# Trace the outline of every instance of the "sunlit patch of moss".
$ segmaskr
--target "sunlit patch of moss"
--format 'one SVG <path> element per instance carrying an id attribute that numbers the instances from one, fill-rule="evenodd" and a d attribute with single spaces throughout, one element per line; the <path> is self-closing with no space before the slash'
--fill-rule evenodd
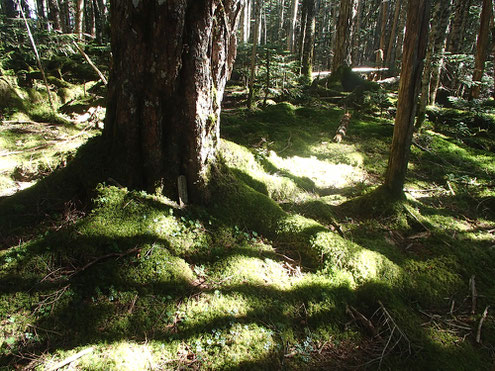
<path id="1" fill-rule="evenodd" d="M 281 158 L 273 151 L 271 151 L 268 158 L 277 168 L 285 170 L 298 177 L 310 179 L 319 189 L 331 188 L 339 188 L 344 187 L 355 182 L 363 181 L 363 175 L 362 171 L 358 170 L 353 166 L 345 164 L 337 164 L 327 161 L 318 160 L 316 157 L 304 158 L 296 156 L 288 158 Z"/>
<path id="2" fill-rule="evenodd" d="M 222 154 L 227 165 L 238 170 L 242 171 L 245 175 L 238 173 L 248 183 L 254 188 L 261 192 L 266 194 L 275 200 L 299 199 L 305 196 L 294 181 L 284 176 L 276 173 L 268 174 L 252 153 L 245 148 L 229 141 L 222 141 Z M 253 180 L 249 179 L 250 176 Z"/>
<path id="3" fill-rule="evenodd" d="M 264 368 L 278 364 L 275 357 L 272 354 L 276 344 L 273 331 L 263 326 L 254 323 L 246 324 L 232 322 L 229 326 L 214 329 L 209 333 L 205 333 L 201 336 L 190 339 L 188 343 L 190 349 L 195 352 L 203 367 L 209 369 L 227 369 L 247 367 Z"/>
<path id="4" fill-rule="evenodd" d="M 234 255 L 222 260 L 213 267 L 214 272 L 216 272 L 217 280 L 220 280 L 222 276 L 232 277 L 227 281 L 231 286 L 237 284 L 241 285 L 245 283 L 256 286 L 271 286 L 277 289 L 282 290 L 289 288 L 294 283 L 294 279 L 290 277 L 290 273 L 284 263 L 267 258 L 263 258 L 248 257 L 241 255 Z"/>
<path id="5" fill-rule="evenodd" d="M 253 300 L 245 297 L 239 293 L 233 293 L 229 294 L 220 292 L 218 289 L 210 293 L 201 295 L 190 299 L 177 308 L 177 318 L 181 318 L 180 327 L 181 330 L 186 330 L 202 326 L 211 327 L 221 323 L 225 323 L 234 319 L 246 317 L 249 312 L 253 310 Z"/>
<path id="6" fill-rule="evenodd" d="M 336 164 L 345 164 L 350 165 L 356 167 L 362 167 L 364 162 L 364 158 L 362 154 L 356 149 L 355 145 L 349 144 L 329 142 L 330 141 L 323 141 L 308 148 L 318 159 L 326 159 L 326 160 Z"/>

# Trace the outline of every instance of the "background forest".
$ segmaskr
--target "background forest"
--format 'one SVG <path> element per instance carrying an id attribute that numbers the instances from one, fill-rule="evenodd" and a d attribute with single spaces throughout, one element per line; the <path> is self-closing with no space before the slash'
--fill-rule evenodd
<path id="1" fill-rule="evenodd" d="M 237 57 L 224 95 L 220 123 L 221 137 L 207 204 L 190 204 L 172 194 L 129 189 L 106 172 L 103 136 L 112 59 L 110 40 L 131 30 L 118 30 L 111 24 L 109 0 L 0 0 L 0 369 L 166 370 L 171 369 L 326 369 L 489 370 L 495 367 L 495 121 L 495 25 L 493 0 L 431 0 L 378 0 L 247 0 L 239 15 Z M 410 4 L 417 4 L 428 20 L 428 34 L 418 34 L 420 75 L 416 76 L 418 96 L 407 106 L 412 107 L 405 165 L 409 164 L 397 198 L 383 191 L 389 179 L 397 124 L 400 75 L 407 52 L 406 25 Z"/>

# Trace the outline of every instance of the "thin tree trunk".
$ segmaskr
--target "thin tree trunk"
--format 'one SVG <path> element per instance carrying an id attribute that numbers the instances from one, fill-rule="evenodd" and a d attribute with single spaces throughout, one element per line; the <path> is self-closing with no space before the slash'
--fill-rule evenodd
<path id="1" fill-rule="evenodd" d="M 248 96 L 247 103 L 248 108 L 251 109 L 253 105 L 254 95 L 254 85 L 256 77 L 256 61 L 258 40 L 259 26 L 261 19 L 261 0 L 254 0 L 254 6 L 255 20 L 253 40 L 253 44 L 252 49 L 251 56 L 250 77 L 248 86 L 249 86 Z"/>
<path id="2" fill-rule="evenodd" d="M 54 30 L 61 30 L 60 9 L 58 0 L 48 0 L 48 5 L 49 11 L 48 16 Z"/>
<path id="3" fill-rule="evenodd" d="M 90 35 L 94 38 L 96 35 L 96 31 L 95 27 L 96 21 L 96 17 L 92 0 L 88 0 L 86 1 L 86 5 L 84 8 L 84 17 L 85 33 Z"/>
<path id="4" fill-rule="evenodd" d="M 447 50 L 451 53 L 455 53 L 463 51 L 464 38 L 466 23 L 466 19 L 468 18 L 469 10 L 471 4 L 471 0 L 456 0 L 454 8 L 454 18 L 452 23 L 451 30 L 448 41 Z"/>
<path id="5" fill-rule="evenodd" d="M 75 24 L 74 31 L 77 36 L 78 40 L 82 40 L 83 36 L 83 29 L 84 7 L 84 0 L 76 0 L 75 7 L 76 5 L 75 12 Z"/>
<path id="6" fill-rule="evenodd" d="M 352 65 L 358 65 L 362 62 L 360 61 L 361 33 L 361 20 L 363 8 L 363 0 L 356 0 L 353 11 L 353 17 L 352 48 Z"/>
<path id="7" fill-rule="evenodd" d="M 431 75 L 432 73 L 434 56 L 437 52 L 436 48 L 436 41 L 439 36 L 438 34 L 442 32 L 440 23 L 443 17 L 443 12 L 449 0 L 437 0 L 434 10 L 429 37 L 423 74 L 422 78 L 421 93 L 419 101 L 417 119 L 415 127 L 417 131 L 420 129 L 426 117 L 426 108 L 429 101 L 430 87 Z"/>
<path id="8" fill-rule="evenodd" d="M 287 41 L 287 48 L 290 52 L 294 53 L 295 49 L 295 35 L 297 18 L 299 1 L 298 0 L 294 0 L 292 1 L 291 12 L 291 17 L 289 21 L 289 27 Z"/>
<path id="9" fill-rule="evenodd" d="M 386 66 L 390 69 L 395 62 L 392 57 L 393 57 L 394 51 L 397 45 L 396 41 L 397 39 L 397 29 L 399 22 L 400 15 L 402 6 L 402 0 L 396 0 L 395 4 L 395 8 L 393 21 L 392 26 L 390 32 L 390 37 L 386 55 L 385 62 Z"/>
<path id="10" fill-rule="evenodd" d="M 382 0 L 380 9 L 381 7 L 380 15 L 381 13 L 380 30 L 379 47 L 376 56 L 376 67 L 381 68 L 385 65 L 384 64 L 386 53 L 386 39 L 387 35 L 386 35 L 388 15 L 388 0 Z M 375 75 L 379 80 L 381 77 L 383 73 L 379 72 Z"/>
<path id="11" fill-rule="evenodd" d="M 45 85 L 50 106 L 52 110 L 52 112 L 55 112 L 55 108 L 50 94 L 50 90 L 48 84 L 45 72 L 41 62 L 41 59 L 39 55 L 37 47 L 30 29 L 28 22 L 26 18 L 23 10 L 20 6 L 20 11 L 23 19 L 25 23 L 26 29 L 36 58 L 37 62 L 39 68 Z"/>
<path id="12" fill-rule="evenodd" d="M 352 12 L 352 0 L 341 0 L 340 5 L 338 20 L 336 31 L 336 36 L 334 48 L 334 55 L 332 67 L 333 72 L 337 71 L 339 67 L 345 64 L 348 59 L 349 45 L 349 34 L 350 24 Z"/>
<path id="13" fill-rule="evenodd" d="M 277 35 L 278 40 L 282 40 L 283 36 L 284 29 L 285 15 L 285 2 L 284 0 L 280 0 L 279 22 L 278 26 Z"/>
<path id="14" fill-rule="evenodd" d="M 249 35 L 250 15 L 250 0 L 246 1 L 244 6 L 243 9 L 241 20 L 241 34 L 240 39 L 242 43 L 248 43 L 249 41 L 250 33 Z"/>
<path id="15" fill-rule="evenodd" d="M 405 29 L 407 17 L 407 7 L 408 9 L 407 3 L 402 6 L 401 12 L 398 29 L 397 43 L 398 47 L 395 51 L 395 57 L 393 57 L 394 63 L 392 67 L 394 72 L 396 65 L 395 60 L 401 60 L 402 58 L 404 39 L 405 33 Z"/>
<path id="16" fill-rule="evenodd" d="M 68 0 L 59 0 L 60 2 L 60 13 L 61 27 L 63 32 L 66 33 L 70 33 L 71 31 L 70 23 L 71 13 L 71 8 Z"/>
<path id="17" fill-rule="evenodd" d="M 491 30 L 492 38 L 492 49 L 491 51 L 492 55 L 493 71 L 493 78 L 494 84 L 492 94 L 492 98 L 494 98 L 495 100 L 495 18 L 493 19 L 492 20 Z"/>
<path id="18" fill-rule="evenodd" d="M 403 191 L 414 127 L 414 120 L 417 107 L 417 99 L 421 82 L 421 77 L 428 39 L 428 28 L 430 9 L 430 0 L 410 0 L 409 2 L 404 49 L 396 117 L 390 155 L 384 183 L 385 187 L 393 197 L 402 197 Z"/>
<path id="19" fill-rule="evenodd" d="M 316 0 L 306 0 L 307 4 L 307 20 L 304 41 L 302 61 L 301 71 L 301 75 L 305 77 L 306 82 L 310 83 L 312 78 L 312 73 L 314 54 L 315 33 L 316 23 Z"/>
<path id="20" fill-rule="evenodd" d="M 483 0 L 480 26 L 476 48 L 475 65 L 473 75 L 473 81 L 474 85 L 472 86 L 470 98 L 475 99 L 479 98 L 480 94 L 480 84 L 483 74 L 488 51 L 490 32 L 490 22 L 492 21 L 493 13 L 493 5 L 492 0 Z"/>
<path id="21" fill-rule="evenodd" d="M 302 6 L 301 19 L 300 33 L 299 35 L 297 51 L 298 55 L 298 59 L 302 67 L 303 48 L 304 48 L 307 23 L 307 9 L 306 2 L 303 2 Z"/>
<path id="22" fill-rule="evenodd" d="M 436 31 L 435 44 L 434 48 L 435 52 L 433 56 L 432 65 L 432 70 L 430 84 L 430 93 L 429 104 L 435 104 L 437 92 L 439 87 L 441 72 L 443 67 L 445 54 L 449 23 L 452 5 L 452 0 L 443 0 L 443 6 Z"/>

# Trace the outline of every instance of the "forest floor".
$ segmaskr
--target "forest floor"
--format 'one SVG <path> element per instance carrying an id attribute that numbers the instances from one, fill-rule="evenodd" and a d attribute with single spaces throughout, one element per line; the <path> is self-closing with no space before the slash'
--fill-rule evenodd
<path id="1" fill-rule="evenodd" d="M 332 141 L 344 111 L 337 106 L 310 98 L 297 105 L 284 102 L 249 111 L 237 106 L 225 110 L 222 119 L 221 165 L 216 173 L 210 206 L 181 209 L 174 200 L 101 183 L 88 193 L 91 201 L 81 204 L 65 196 L 71 189 L 67 181 L 80 167 L 70 165 L 76 149 L 90 137 L 97 143 L 99 131 L 87 115 L 76 123 L 10 122 L 0 124 L 0 261 L 0 368 L 50 370 L 69 364 L 69 369 L 116 370 L 199 369 L 349 369 L 488 370 L 494 366 L 495 344 L 495 166 L 493 117 L 460 110 L 431 110 L 432 122 L 414 140 L 406 186 L 406 200 L 390 209 L 375 196 L 386 168 L 393 127 L 390 117 L 353 111 L 347 134 L 339 144 Z M 45 213 L 46 205 L 58 197 L 61 208 Z M 95 148 L 86 144 L 86 153 Z"/>

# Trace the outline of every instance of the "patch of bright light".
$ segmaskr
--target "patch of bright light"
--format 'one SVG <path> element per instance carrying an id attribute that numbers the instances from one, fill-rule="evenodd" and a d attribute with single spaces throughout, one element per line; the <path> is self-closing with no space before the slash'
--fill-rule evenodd
<path id="1" fill-rule="evenodd" d="M 364 175 L 361 169 L 345 164 L 336 164 L 320 160 L 313 156 L 307 158 L 296 156 L 288 158 L 280 158 L 275 152 L 271 151 L 268 159 L 278 168 L 288 171 L 298 177 L 303 177 L 308 178 L 313 181 L 316 187 L 321 188 L 341 188 L 364 180 Z"/>

